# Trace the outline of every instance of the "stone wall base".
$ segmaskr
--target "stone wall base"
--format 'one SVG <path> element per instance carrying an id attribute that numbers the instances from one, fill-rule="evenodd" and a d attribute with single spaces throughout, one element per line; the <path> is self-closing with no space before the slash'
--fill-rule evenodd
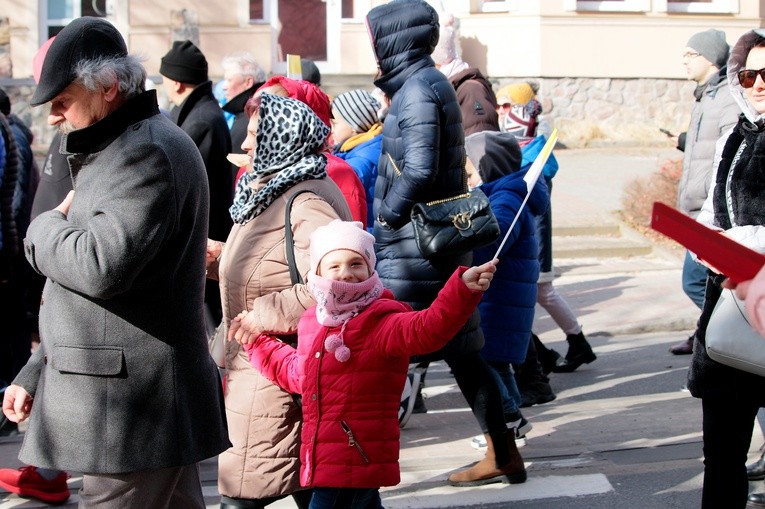
<path id="1" fill-rule="evenodd" d="M 578 148 L 610 146 L 614 145 L 623 146 L 669 145 L 672 141 L 658 129 L 663 128 L 675 133 L 685 131 L 689 120 L 695 83 L 687 80 L 657 79 L 530 78 L 540 83 L 539 98 L 543 105 L 544 114 L 554 127 L 558 127 L 560 147 Z M 34 84 L 30 79 L 18 80 L 0 77 L 0 85 L 10 96 L 14 113 L 30 126 L 35 136 L 35 144 L 47 148 L 54 133 L 54 129 L 47 125 L 48 107 L 31 108 L 28 102 L 34 90 Z M 338 77 L 338 86 L 333 85 L 334 76 L 324 76 L 325 89 L 331 95 L 354 88 L 371 88 L 371 78 L 351 80 L 346 77 Z M 496 89 L 509 83 L 523 81 L 523 78 L 493 80 Z M 163 89 L 159 85 L 156 92 L 163 95 Z"/>

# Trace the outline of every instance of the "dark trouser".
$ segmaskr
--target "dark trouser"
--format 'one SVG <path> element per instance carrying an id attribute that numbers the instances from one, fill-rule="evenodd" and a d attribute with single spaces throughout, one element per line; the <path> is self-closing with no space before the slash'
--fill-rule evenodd
<path id="1" fill-rule="evenodd" d="M 240 499 L 221 496 L 221 509 L 231 509 L 235 508 L 248 509 L 262 509 L 277 501 L 286 497 L 288 495 L 279 495 L 281 496 L 267 497 L 256 499 Z M 312 489 L 296 491 L 291 495 L 295 504 L 298 509 L 308 509 L 312 496 Z"/>
<path id="2" fill-rule="evenodd" d="M 542 366 L 539 360 L 539 354 L 537 348 L 537 341 L 539 341 L 536 335 L 532 334 L 532 339 L 528 342 L 526 358 L 522 364 L 515 369 L 515 375 L 518 388 L 521 391 L 527 388 L 529 384 L 540 381 L 547 383 L 548 379 L 543 372 Z M 541 345 L 541 341 L 538 343 Z"/>
<path id="3" fill-rule="evenodd" d="M 702 496 L 702 509 L 743 508 L 747 506 L 748 484 L 746 464 L 755 418 L 759 407 L 732 394 L 728 397 L 702 397 L 703 420 L 704 480 Z"/>
<path id="4" fill-rule="evenodd" d="M 507 449 L 505 437 L 507 430 L 499 388 L 493 377 L 490 367 L 478 352 L 453 352 L 447 348 L 445 352 L 444 359 L 451 369 L 459 387 L 484 433 L 489 433 L 495 446 L 497 467 L 505 466 L 509 461 L 509 450 Z"/>
<path id="5" fill-rule="evenodd" d="M 27 361 L 30 356 L 31 336 L 26 317 L 24 280 L 21 276 L 26 264 L 26 260 L 13 260 L 13 273 L 8 280 L 0 282 L 0 307 L 3 311 L 3 330 L 0 336 L 0 380 L 10 384 Z"/>
<path id="6" fill-rule="evenodd" d="M 123 474 L 101 475 L 83 475 L 79 509 L 204 509 L 205 505 L 201 488 L 198 465 L 194 464 L 181 467 L 176 467 Z"/>
<path id="7" fill-rule="evenodd" d="M 540 263 L 540 270 L 542 273 L 551 272 L 553 263 L 552 256 L 552 222 L 551 201 L 546 210 L 542 214 L 535 216 L 535 230 L 537 241 L 539 245 L 539 254 L 538 258 Z M 552 180 L 544 176 L 548 189 L 548 195 L 551 195 L 552 187 Z"/>
<path id="8" fill-rule="evenodd" d="M 310 505 L 310 509 L 381 509 L 382 506 L 378 488 L 314 488 Z"/>

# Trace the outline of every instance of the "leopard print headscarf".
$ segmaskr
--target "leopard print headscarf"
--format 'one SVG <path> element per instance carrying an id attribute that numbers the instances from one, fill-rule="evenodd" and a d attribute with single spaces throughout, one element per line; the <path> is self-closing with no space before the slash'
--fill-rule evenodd
<path id="1" fill-rule="evenodd" d="M 231 217 L 237 224 L 245 224 L 256 217 L 288 189 L 305 180 L 326 177 L 327 157 L 321 153 L 330 130 L 306 104 L 294 99 L 267 94 L 263 94 L 260 107 L 255 151 L 252 172 L 246 172 L 240 179 L 237 185 L 233 204 L 230 208 Z M 260 180 L 268 176 L 272 176 L 264 186 L 258 190 L 254 189 Z"/>

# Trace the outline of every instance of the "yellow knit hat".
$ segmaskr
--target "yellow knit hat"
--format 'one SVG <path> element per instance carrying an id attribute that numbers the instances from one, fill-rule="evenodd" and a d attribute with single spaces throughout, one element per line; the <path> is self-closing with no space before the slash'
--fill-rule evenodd
<path id="1" fill-rule="evenodd" d="M 513 105 L 526 105 L 534 96 L 534 92 L 531 86 L 527 83 L 515 83 L 500 88 L 496 95 L 498 103 L 503 104 L 508 99 Z"/>

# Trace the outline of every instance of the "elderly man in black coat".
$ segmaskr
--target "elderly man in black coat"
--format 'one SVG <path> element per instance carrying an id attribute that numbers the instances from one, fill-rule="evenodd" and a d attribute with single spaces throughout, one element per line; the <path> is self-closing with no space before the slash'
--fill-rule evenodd
<path id="1" fill-rule="evenodd" d="M 32 416 L 19 457 L 23 462 L 45 468 L 84 472 L 80 508 L 205 508 L 196 462 L 219 454 L 229 446 L 220 378 L 207 349 L 202 306 L 207 235 L 208 189 L 198 182 L 204 179 L 204 164 L 191 139 L 159 112 L 155 91 L 145 92 L 145 71 L 136 57 L 128 54 L 125 42 L 114 26 L 102 18 L 78 17 L 59 33 L 45 56 L 40 82 L 30 102 L 35 106 L 50 102 L 49 123 L 62 131 L 61 151 L 67 155 L 75 188 L 57 208 L 40 214 L 29 226 L 24 253 L 34 269 L 47 277 L 40 314 L 41 345 L 6 391 L 2 411 L 15 423 Z"/>
<path id="2" fill-rule="evenodd" d="M 189 40 L 174 42 L 171 48 L 161 60 L 160 71 L 168 98 L 175 106 L 171 112 L 172 118 L 193 140 L 200 152 L 206 169 L 210 195 L 209 218 L 209 239 L 225 242 L 233 224 L 229 211 L 234 195 L 234 173 L 226 157 L 232 151 L 231 136 L 224 116 L 212 90 L 212 83 L 208 78 L 208 62 L 200 50 Z M 207 281 L 205 292 L 205 302 L 209 312 L 208 331 L 220 322 L 222 315 L 219 286 L 216 281 Z"/>

